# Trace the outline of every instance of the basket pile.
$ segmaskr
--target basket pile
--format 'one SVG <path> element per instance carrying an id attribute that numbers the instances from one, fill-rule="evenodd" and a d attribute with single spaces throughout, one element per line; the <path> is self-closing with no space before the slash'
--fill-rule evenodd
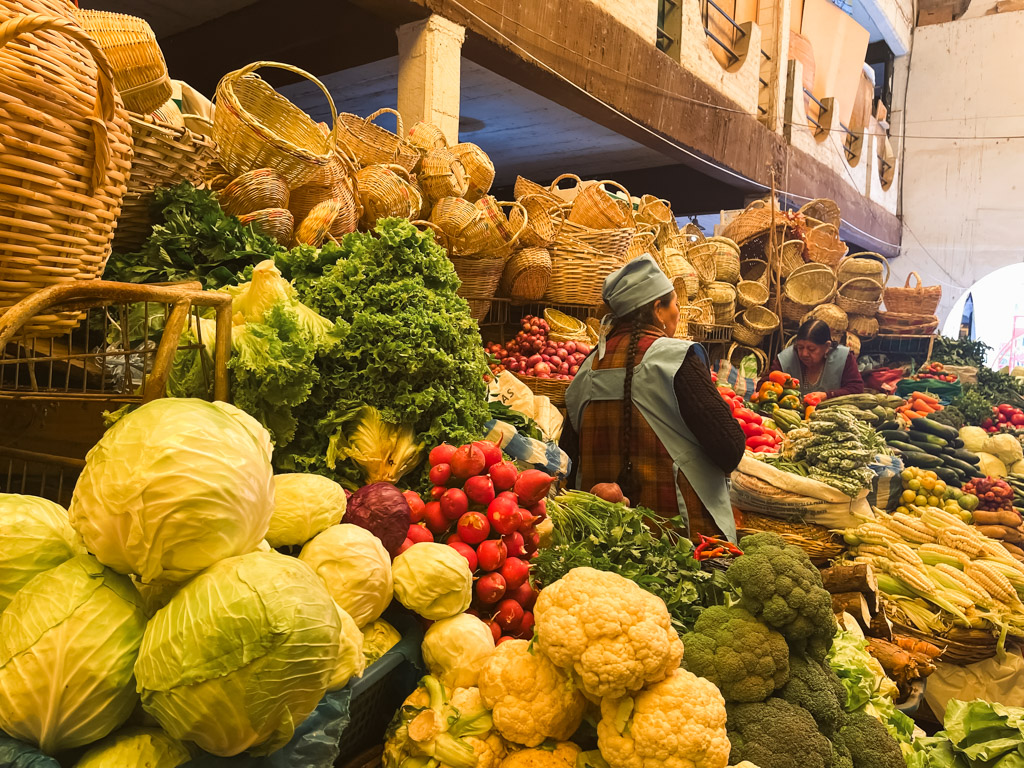
<path id="1" fill-rule="evenodd" d="M 878 313 L 879 331 L 886 334 L 903 335 L 927 335 L 935 332 L 939 321 L 936 313 L 942 294 L 941 286 L 923 286 L 921 279 L 917 272 L 911 272 L 907 277 L 903 286 L 887 287 L 884 292 L 884 300 L 886 311 Z M 915 281 L 915 285 L 911 286 L 912 277 Z"/>

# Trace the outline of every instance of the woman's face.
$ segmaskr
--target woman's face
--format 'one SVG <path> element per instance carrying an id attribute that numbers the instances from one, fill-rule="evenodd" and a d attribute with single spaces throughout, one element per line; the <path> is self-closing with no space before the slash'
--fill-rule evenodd
<path id="1" fill-rule="evenodd" d="M 802 340 L 795 343 L 796 351 L 801 363 L 806 367 L 816 367 L 820 365 L 824 359 L 829 349 L 828 345 L 817 344 L 808 340 Z"/>
<path id="2" fill-rule="evenodd" d="M 665 330 L 666 335 L 670 338 L 674 336 L 678 325 L 680 313 L 676 295 L 674 291 L 668 303 L 655 305 L 655 315 Z"/>

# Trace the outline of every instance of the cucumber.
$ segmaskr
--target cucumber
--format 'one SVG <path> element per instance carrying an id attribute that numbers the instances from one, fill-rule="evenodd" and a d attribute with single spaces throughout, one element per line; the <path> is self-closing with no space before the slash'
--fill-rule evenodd
<path id="1" fill-rule="evenodd" d="M 980 462 L 980 457 L 976 454 L 962 448 L 954 449 L 953 457 L 972 465 L 978 465 Z"/>
<path id="2" fill-rule="evenodd" d="M 908 441 L 916 451 L 926 453 L 930 455 L 942 457 L 943 455 L 943 449 L 940 447 L 930 443 L 924 442 L 920 442 L 912 438 Z"/>
<path id="3" fill-rule="evenodd" d="M 932 420 L 926 417 L 921 417 L 913 420 L 913 427 L 915 430 L 927 433 L 948 441 L 958 439 L 959 434 L 956 429 Z"/>
<path id="4" fill-rule="evenodd" d="M 952 457 L 945 457 L 945 465 L 960 470 L 970 477 L 981 477 L 983 476 L 976 466 Z"/>
<path id="5" fill-rule="evenodd" d="M 889 447 L 902 452 L 909 452 L 914 453 L 921 452 L 921 449 L 915 445 L 904 441 L 892 440 L 887 443 Z"/>
<path id="6" fill-rule="evenodd" d="M 960 487 L 963 481 L 960 475 L 954 470 L 947 467 L 938 467 L 934 469 L 937 476 L 949 486 Z"/>
<path id="7" fill-rule="evenodd" d="M 920 431 L 915 428 L 910 428 L 909 435 L 911 442 L 927 443 L 942 448 L 948 446 L 948 441 L 931 433 Z M 921 420 L 915 420 L 914 427 L 916 427 L 916 422 Z"/>
<path id="8" fill-rule="evenodd" d="M 909 438 L 909 432 L 902 430 L 880 430 L 880 434 L 885 441 L 894 440 L 907 441 Z"/>
<path id="9" fill-rule="evenodd" d="M 894 420 L 888 420 L 879 425 L 875 428 L 880 432 L 889 431 L 900 431 L 898 422 Z"/>
<path id="10" fill-rule="evenodd" d="M 963 439 L 958 438 L 949 441 L 951 446 L 958 449 L 963 449 L 965 446 Z"/>
<path id="11" fill-rule="evenodd" d="M 903 452 L 903 459 L 905 464 L 909 466 L 927 469 L 933 469 L 943 466 L 942 458 L 922 452 Z"/>

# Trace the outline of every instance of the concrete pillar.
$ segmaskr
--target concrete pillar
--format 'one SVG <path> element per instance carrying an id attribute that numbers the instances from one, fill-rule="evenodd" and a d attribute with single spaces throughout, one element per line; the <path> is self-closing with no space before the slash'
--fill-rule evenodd
<path id="1" fill-rule="evenodd" d="M 761 79 L 768 83 L 767 87 L 762 86 L 759 103 L 766 112 L 760 115 L 762 122 L 771 130 L 777 133 L 783 133 L 785 118 L 785 105 L 787 92 L 791 7 L 791 0 L 758 0 L 757 21 L 762 33 L 761 46 L 771 59 L 761 58 Z"/>
<path id="2" fill-rule="evenodd" d="M 398 108 L 407 127 L 421 120 L 434 124 L 444 133 L 450 144 L 457 143 L 459 134 L 461 51 L 466 29 L 438 15 L 432 15 L 426 19 L 400 26 L 397 31 L 399 47 Z"/>

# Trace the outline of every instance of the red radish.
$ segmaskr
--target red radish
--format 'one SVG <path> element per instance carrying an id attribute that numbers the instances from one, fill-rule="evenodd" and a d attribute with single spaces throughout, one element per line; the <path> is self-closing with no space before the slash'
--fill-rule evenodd
<path id="1" fill-rule="evenodd" d="M 539 534 L 536 529 L 532 529 L 523 534 L 524 540 L 524 549 L 527 554 L 532 554 L 538 550 L 540 538 Z"/>
<path id="2" fill-rule="evenodd" d="M 507 556 L 512 557 L 524 557 L 527 553 L 525 549 L 523 535 L 516 531 L 501 537 L 507 549 Z"/>
<path id="3" fill-rule="evenodd" d="M 532 639 L 534 632 L 534 617 L 532 612 L 525 611 L 520 622 L 516 637 L 520 639 L 524 639 L 528 640 Z"/>
<path id="4" fill-rule="evenodd" d="M 471 502 L 486 507 L 495 499 L 495 491 L 492 480 L 487 475 L 479 475 L 467 479 L 464 485 L 464 492 Z"/>
<path id="5" fill-rule="evenodd" d="M 488 623 L 490 628 L 496 644 L 503 639 L 502 636 L 502 628 L 497 622 L 492 620 Z"/>
<path id="6" fill-rule="evenodd" d="M 486 458 L 484 452 L 474 443 L 461 446 L 457 449 L 450 462 L 453 475 L 458 478 L 464 480 L 475 475 L 481 474 L 484 470 L 486 465 Z"/>
<path id="7" fill-rule="evenodd" d="M 406 499 L 410 508 L 410 518 L 413 523 L 423 521 L 423 515 L 425 504 L 418 494 L 412 491 L 407 491 L 402 494 Z"/>
<path id="8" fill-rule="evenodd" d="M 532 516 L 541 520 L 547 517 L 546 506 L 547 499 L 542 499 L 529 510 Z"/>
<path id="9" fill-rule="evenodd" d="M 456 533 L 448 536 L 445 542 L 446 544 L 451 545 L 451 544 L 463 542 L 463 539 Z"/>
<path id="10" fill-rule="evenodd" d="M 450 522 L 443 514 L 441 510 L 440 503 L 436 501 L 425 504 L 424 515 L 424 520 L 430 531 L 437 535 L 442 533 L 449 527 Z"/>
<path id="11" fill-rule="evenodd" d="M 475 591 L 477 599 L 482 603 L 488 605 L 492 605 L 502 599 L 506 590 L 505 582 L 502 576 L 498 573 L 491 572 L 480 577 L 475 584 Z"/>
<path id="12" fill-rule="evenodd" d="M 493 529 L 498 533 L 504 536 L 518 530 L 522 523 L 522 519 L 519 509 L 513 505 L 507 504 L 497 504 L 493 503 L 488 508 L 488 519 Z"/>
<path id="13" fill-rule="evenodd" d="M 490 467 L 488 472 L 493 484 L 494 490 L 498 492 L 509 491 L 514 487 L 518 475 L 518 471 L 512 461 L 502 461 Z"/>
<path id="14" fill-rule="evenodd" d="M 432 466 L 428 476 L 430 482 L 435 486 L 446 486 L 451 478 L 452 474 L 451 466 L 448 464 L 440 464 Z"/>
<path id="15" fill-rule="evenodd" d="M 457 488 L 447 489 L 440 500 L 441 511 L 448 520 L 452 521 L 457 520 L 468 511 L 469 503 L 468 497 L 462 489 Z"/>
<path id="16" fill-rule="evenodd" d="M 477 552 L 480 568 L 485 571 L 497 571 L 501 569 L 507 558 L 507 547 L 503 540 L 488 539 L 480 543 L 477 548 Z"/>
<path id="17" fill-rule="evenodd" d="M 413 540 L 406 538 L 396 552 L 396 556 L 401 554 L 405 551 L 413 546 L 417 542 L 411 541 Z"/>
<path id="18" fill-rule="evenodd" d="M 466 614 L 470 615 L 479 618 L 480 618 L 480 616 L 479 611 L 475 608 L 470 608 L 465 611 Z"/>
<path id="19" fill-rule="evenodd" d="M 432 467 L 437 465 L 450 463 L 452 457 L 456 451 L 456 447 L 446 443 L 442 443 L 431 450 L 428 458 L 429 462 Z"/>
<path id="20" fill-rule="evenodd" d="M 533 367 L 534 373 L 539 377 L 544 377 L 548 376 L 551 372 L 551 367 L 549 363 L 542 360 Z"/>
<path id="21" fill-rule="evenodd" d="M 444 486 L 434 486 L 431 490 L 431 499 L 434 501 L 439 501 L 440 499 L 448 489 Z"/>
<path id="22" fill-rule="evenodd" d="M 497 494 L 496 498 L 505 498 L 510 500 L 516 504 L 516 506 L 519 506 L 518 499 L 514 492 L 514 491 L 509 490 Z"/>
<path id="23" fill-rule="evenodd" d="M 500 572 L 505 580 L 508 590 L 514 590 L 527 581 L 530 569 L 528 563 L 519 558 L 513 557 L 508 557 Z"/>
<path id="24" fill-rule="evenodd" d="M 519 508 L 518 510 L 520 517 L 520 524 L 516 530 L 523 531 L 531 529 L 540 519 L 531 514 L 527 509 Z"/>
<path id="25" fill-rule="evenodd" d="M 547 496 L 554 478 L 539 470 L 531 469 L 523 472 L 519 475 L 514 488 L 520 504 L 527 507 L 532 506 Z"/>
<path id="26" fill-rule="evenodd" d="M 524 612 L 523 608 L 514 600 L 510 599 L 503 599 L 498 604 L 494 620 L 501 626 L 504 631 L 512 633 L 516 632 L 519 628 Z"/>
<path id="27" fill-rule="evenodd" d="M 496 647 L 504 643 L 515 639 L 512 635 L 506 635 L 501 637 L 495 642 Z"/>
<path id="28" fill-rule="evenodd" d="M 538 593 L 527 581 L 520 585 L 510 592 L 508 596 L 520 603 L 527 611 L 531 610 L 536 601 Z"/>
<path id="29" fill-rule="evenodd" d="M 478 512 L 468 512 L 459 519 L 457 528 L 460 539 L 471 546 L 475 546 L 486 540 L 490 532 L 490 524 L 485 515 Z"/>
<path id="30" fill-rule="evenodd" d="M 409 528 L 407 536 L 407 539 L 414 541 L 415 543 L 424 542 L 433 542 L 434 538 L 430 530 L 423 524 L 412 524 Z"/>
<path id="31" fill-rule="evenodd" d="M 499 442 L 493 442 L 486 440 L 481 441 L 477 441 L 474 445 L 478 446 L 484 454 L 485 458 L 485 469 L 489 468 L 494 465 L 502 461 L 503 457 L 502 450 Z"/>
<path id="32" fill-rule="evenodd" d="M 467 544 L 461 541 L 453 543 L 449 543 L 450 548 L 451 547 L 461 554 L 467 560 L 471 573 L 477 569 L 478 559 L 476 552 Z"/>

